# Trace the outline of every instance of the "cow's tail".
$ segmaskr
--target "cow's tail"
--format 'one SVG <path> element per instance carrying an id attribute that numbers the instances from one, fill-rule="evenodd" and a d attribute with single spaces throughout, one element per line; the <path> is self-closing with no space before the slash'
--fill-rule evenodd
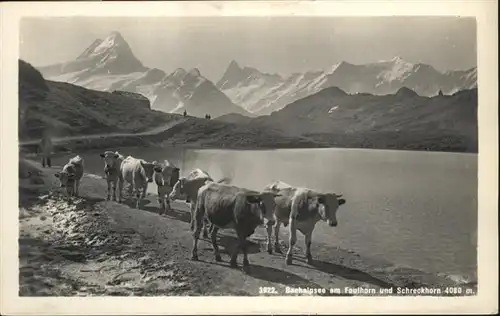
<path id="1" fill-rule="evenodd" d="M 205 218 L 206 208 L 204 196 L 204 192 L 199 192 L 196 201 L 194 209 L 194 212 L 192 213 L 191 222 L 191 229 L 194 233 L 197 230 L 202 230 L 200 229 L 204 226 Z"/>

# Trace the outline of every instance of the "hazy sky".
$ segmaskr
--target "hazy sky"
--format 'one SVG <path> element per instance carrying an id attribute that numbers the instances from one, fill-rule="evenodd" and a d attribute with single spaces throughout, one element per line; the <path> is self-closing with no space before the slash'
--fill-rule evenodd
<path id="1" fill-rule="evenodd" d="M 203 75 L 213 81 L 219 80 L 230 61 L 234 59 L 241 65 L 255 67 L 264 72 L 286 75 L 310 70 L 329 69 L 333 64 L 343 61 L 358 64 L 390 59 L 397 55 L 408 61 L 428 63 L 439 70 L 467 69 L 476 66 L 476 24 L 474 18 L 430 17 L 346 17 L 342 18 L 334 17 L 248 17 L 132 18 L 72 17 L 68 18 L 25 18 L 21 21 L 20 34 L 20 57 L 36 66 L 46 65 L 73 60 L 97 38 L 103 39 L 112 31 L 119 31 L 131 47 L 135 55 L 146 67 L 155 67 L 170 73 L 180 67 L 188 69 L 198 67 Z"/>

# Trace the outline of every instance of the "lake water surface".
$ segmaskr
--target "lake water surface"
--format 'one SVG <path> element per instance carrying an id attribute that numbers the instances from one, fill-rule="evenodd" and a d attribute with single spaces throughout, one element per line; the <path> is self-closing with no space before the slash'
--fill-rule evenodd
<path id="1" fill-rule="evenodd" d="M 120 153 L 152 161 L 167 159 L 178 165 L 183 176 L 194 168 L 200 168 L 209 172 L 215 180 L 229 175 L 236 185 L 253 189 L 261 189 L 270 182 L 278 179 L 296 186 L 303 186 L 326 192 L 342 193 L 347 200 L 347 204 L 341 207 L 337 215 L 339 226 L 333 229 L 320 222 L 315 228 L 331 236 L 322 242 L 406 266 L 414 267 L 427 271 L 458 275 L 476 279 L 477 233 L 477 154 L 350 149 L 302 149 L 254 151 L 123 148 Z M 99 156 L 100 150 L 80 154 L 85 160 L 86 172 L 103 175 L 103 164 Z M 63 165 L 69 156 L 54 158 L 54 164 Z M 147 191 L 156 192 L 154 184 Z"/>

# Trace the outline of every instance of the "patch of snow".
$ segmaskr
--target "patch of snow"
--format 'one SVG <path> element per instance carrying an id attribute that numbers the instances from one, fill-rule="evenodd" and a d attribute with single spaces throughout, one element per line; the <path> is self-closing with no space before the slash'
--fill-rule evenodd
<path id="1" fill-rule="evenodd" d="M 331 108 L 328 112 L 329 114 L 333 113 L 334 110 L 337 110 L 339 106 L 335 106 Z"/>
<path id="2" fill-rule="evenodd" d="M 337 69 L 341 64 L 342 63 L 337 63 L 333 65 L 330 69 L 329 74 L 331 74 L 337 70 Z"/>
<path id="3" fill-rule="evenodd" d="M 171 109 L 170 113 L 174 113 L 179 110 L 184 106 L 184 103 L 181 101 L 180 100 L 178 104 L 172 111 Z"/>
<path id="4" fill-rule="evenodd" d="M 376 78 L 382 79 L 382 77 L 385 81 L 389 82 L 397 80 L 404 80 L 412 71 L 416 66 L 412 63 L 407 62 L 398 57 L 396 57 L 391 60 L 390 68 L 386 70 L 381 72 Z"/>

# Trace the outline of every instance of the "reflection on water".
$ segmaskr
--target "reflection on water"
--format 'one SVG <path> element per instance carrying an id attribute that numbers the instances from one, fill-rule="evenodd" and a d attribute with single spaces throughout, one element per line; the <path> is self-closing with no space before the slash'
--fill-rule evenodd
<path id="1" fill-rule="evenodd" d="M 210 173 L 215 180 L 225 177 L 231 177 L 236 185 L 254 189 L 261 189 L 270 182 L 278 179 L 296 186 L 304 186 L 325 192 L 329 191 L 343 194 L 347 201 L 338 214 L 339 226 L 333 230 L 320 222 L 316 228 L 320 233 L 316 240 L 398 263 L 430 271 L 471 276 L 476 274 L 477 215 L 477 155 L 469 154 L 343 149 L 305 149 L 261 151 L 197 150 L 127 148 L 119 151 L 126 156 L 130 155 L 152 161 L 168 159 L 181 168 L 181 174 L 185 175 L 194 168 L 201 168 Z M 87 172 L 103 174 L 103 166 L 98 152 L 83 153 Z M 68 156 L 55 159 L 56 165 L 61 165 L 67 160 Z M 149 191 L 153 192 L 157 189 L 151 184 Z"/>

